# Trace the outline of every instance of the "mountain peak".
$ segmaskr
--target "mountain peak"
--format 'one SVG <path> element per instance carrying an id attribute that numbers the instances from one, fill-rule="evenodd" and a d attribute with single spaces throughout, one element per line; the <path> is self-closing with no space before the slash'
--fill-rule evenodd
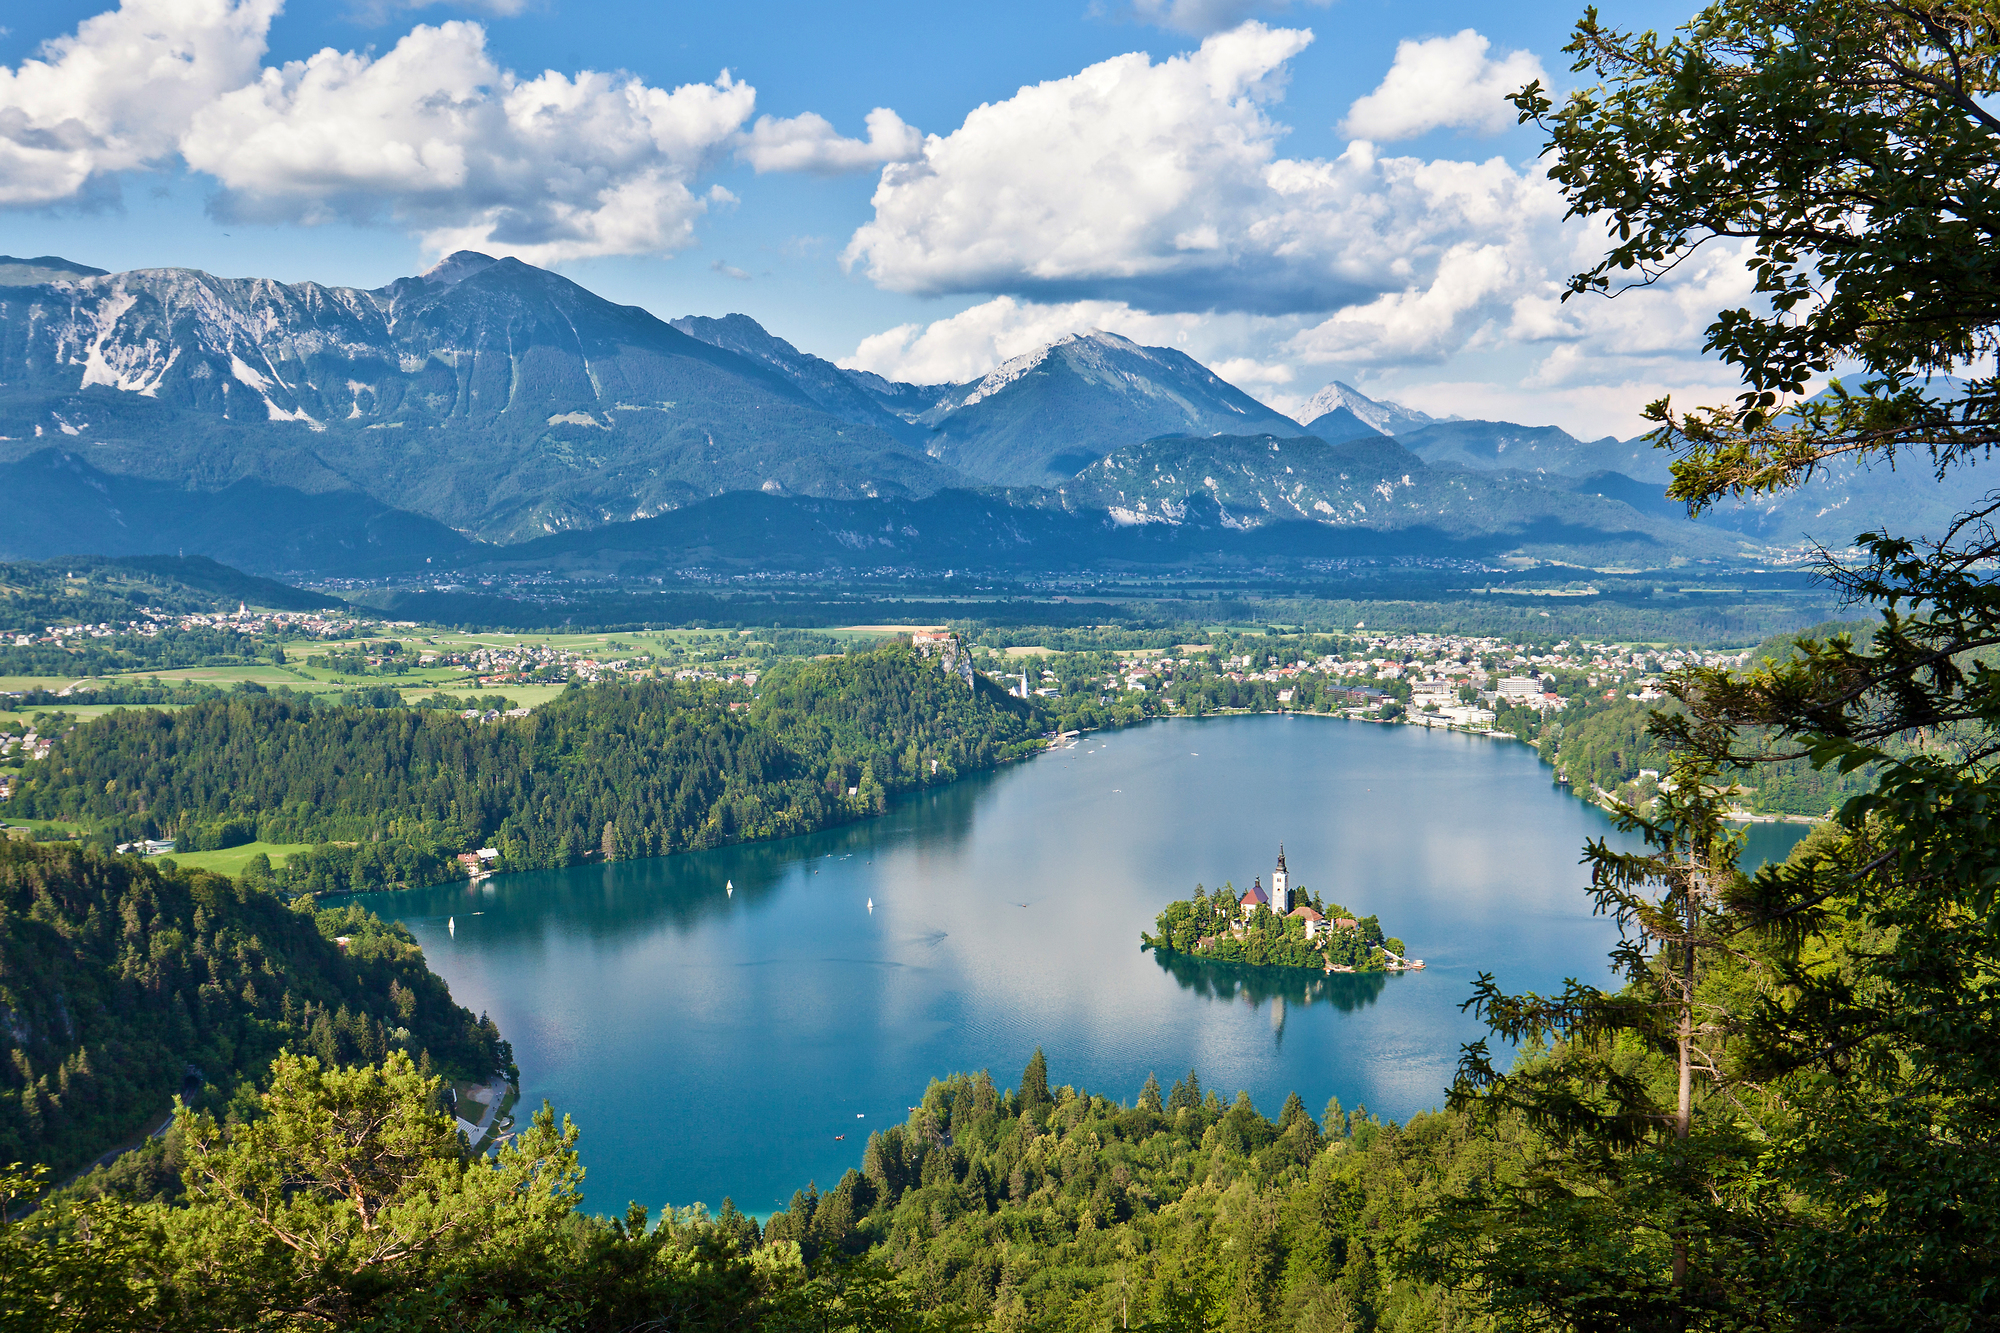
<path id="1" fill-rule="evenodd" d="M 8 255 L 0 255 L 0 286 L 32 286 L 106 275 L 108 271 L 73 262 L 58 256 L 48 255 L 32 258 L 20 258 Z"/>
<path id="2" fill-rule="evenodd" d="M 1335 380 L 1320 390 L 1298 411 L 1297 420 L 1311 428 L 1319 419 L 1344 409 L 1365 424 L 1382 434 L 1391 435 L 1424 427 L 1433 423 L 1435 419 L 1426 414 L 1392 402 L 1373 400 L 1347 384 Z"/>
<path id="3" fill-rule="evenodd" d="M 460 250 L 448 255 L 430 269 L 418 276 L 428 284 L 451 286 L 500 262 L 492 257 L 472 250 Z"/>

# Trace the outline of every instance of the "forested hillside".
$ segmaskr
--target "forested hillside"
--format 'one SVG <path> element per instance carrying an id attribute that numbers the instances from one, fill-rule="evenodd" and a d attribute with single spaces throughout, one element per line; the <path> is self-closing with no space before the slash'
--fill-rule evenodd
<path id="1" fill-rule="evenodd" d="M 951 779 L 1030 749 L 1039 726 L 1030 708 L 977 676 L 971 689 L 901 646 L 858 656 L 797 664 L 772 674 L 753 703 L 718 685 L 645 678 L 574 687 L 525 718 L 486 723 L 442 710 L 321 707 L 279 696 L 233 695 L 180 709 L 117 711 L 64 735 L 47 759 L 30 765 L 5 812 L 16 817 L 81 819 L 110 841 L 165 834 L 210 847 L 252 840 L 320 845 L 278 873 L 286 887 L 333 890 L 435 881 L 451 873 L 450 856 L 486 844 L 499 849 L 501 868 L 564 866 L 588 858 L 623 859 L 801 833 L 880 810 L 890 792 Z"/>
<path id="2" fill-rule="evenodd" d="M 1642 776 L 1643 769 L 1664 776 L 1669 764 L 1668 749 L 1648 728 L 1656 711 L 1674 717 L 1684 711 L 1676 699 L 1638 700 L 1619 695 L 1609 700 L 1579 694 L 1569 706 L 1542 724 L 1538 740 L 1539 756 L 1588 800 L 1596 790 L 1644 800 L 1657 791 L 1656 779 Z M 1761 813 L 1823 816 L 1871 786 L 1872 774 L 1867 769 L 1843 773 L 1834 768 L 1816 768 L 1805 758 L 1761 763 L 1731 772 L 1742 807 Z M 1777 635 L 1766 639 L 1749 653 L 1749 670 L 1794 659 L 1798 639 L 1868 638 L 1873 622 L 1841 621 L 1818 624 L 1796 635 Z M 1910 748 L 1906 741 L 1890 740 L 1890 748 L 1902 753 Z"/>
<path id="3" fill-rule="evenodd" d="M 0 631 L 42 631 L 52 625 L 128 621 L 138 618 L 143 608 L 174 613 L 235 610 L 239 603 L 278 610 L 346 609 L 341 600 L 247 574 L 204 557 L 147 556 L 118 559 L 88 555 L 74 555 L 50 561 L 0 561 Z"/>
<path id="4" fill-rule="evenodd" d="M 91 848 L 0 841 L 0 1163 L 26 1161 L 68 1167 L 137 1132 L 185 1087 L 203 1089 L 190 1099 L 223 1105 L 244 1080 L 262 1080 L 267 1063 L 284 1046 L 340 1062 L 377 1061 L 398 1049 L 453 1077 L 480 1077 L 512 1060 L 493 1026 L 457 1006 L 406 930 L 355 908 L 314 913 L 249 882 L 103 855 Z"/>
<path id="5" fill-rule="evenodd" d="M 1524 1155 L 1520 1131 L 1484 1136 L 1468 1115 L 1428 1113 L 1399 1128 L 1332 1101 L 1317 1121 L 1294 1093 L 1274 1121 L 1259 1113 L 1244 1093 L 1226 1101 L 1191 1072 L 1164 1096 L 1154 1079 L 1133 1100 L 1050 1086 L 1038 1051 L 1014 1091 L 1002 1092 L 985 1073 L 934 1082 L 907 1123 L 870 1137 L 863 1165 L 826 1194 L 802 1191 L 762 1229 L 765 1244 L 797 1241 L 812 1251 L 869 1252 L 893 1266 L 922 1307 L 967 1313 L 989 1328 L 1214 1330 L 1483 1328 L 1464 1296 L 1406 1274 L 1420 1228 L 1441 1194 L 1518 1171 Z"/>

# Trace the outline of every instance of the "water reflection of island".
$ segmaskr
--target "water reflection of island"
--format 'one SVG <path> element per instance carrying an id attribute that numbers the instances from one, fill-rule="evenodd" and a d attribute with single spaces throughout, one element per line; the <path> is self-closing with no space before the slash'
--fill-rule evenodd
<path id="1" fill-rule="evenodd" d="M 1265 967 L 1210 959 L 1166 950 L 1154 950 L 1153 955 L 1159 966 L 1170 974 L 1180 986 L 1206 998 L 1224 1000 L 1241 999 L 1254 1006 L 1270 1001 L 1295 1005 L 1330 1004 L 1344 1011 L 1353 1011 L 1375 1002 L 1393 974 L 1385 972 L 1361 973 L 1325 973 L 1303 968 Z"/>

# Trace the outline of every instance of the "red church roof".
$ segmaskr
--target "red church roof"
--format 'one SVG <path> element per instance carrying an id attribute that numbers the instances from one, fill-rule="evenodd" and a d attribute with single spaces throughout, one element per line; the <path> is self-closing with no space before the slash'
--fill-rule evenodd
<path id="1" fill-rule="evenodd" d="M 1246 908 L 1260 905 L 1269 906 L 1271 900 L 1261 884 L 1261 876 L 1253 881 L 1253 887 L 1244 894 L 1241 900 L 1241 905 Z"/>

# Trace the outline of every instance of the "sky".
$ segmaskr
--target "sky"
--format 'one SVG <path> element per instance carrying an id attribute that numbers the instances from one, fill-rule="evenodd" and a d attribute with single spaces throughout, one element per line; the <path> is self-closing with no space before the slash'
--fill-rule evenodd
<path id="1" fill-rule="evenodd" d="M 120 6 L 50 0 L 0 10 L 0 254 L 61 256 L 105 270 L 184 265 L 227 276 L 379 287 L 461 248 L 520 257 L 664 318 L 744 312 L 806 351 L 897 380 L 961 383 L 1060 336 L 1100 329 L 1185 351 L 1279 411 L 1296 412 L 1329 381 L 1437 414 L 1559 425 L 1583 437 L 1641 432 L 1640 407 L 1667 392 L 1684 404 L 1726 400 L 1735 378 L 1698 350 L 1715 311 L 1748 303 L 1751 285 L 1736 251 L 1711 246 L 1659 288 L 1561 303 L 1562 279 L 1594 262 L 1605 242 L 1542 175 L 1540 131 L 1518 125 L 1504 95 L 1533 78 L 1562 91 L 1579 86 L 1563 48 L 1581 3 L 1354 0 L 1016 0 L 1012 5 L 578 2 L 559 0 L 127 0 Z M 1693 6 L 1610 2 L 1599 11 L 1619 26 L 1670 28 Z"/>

